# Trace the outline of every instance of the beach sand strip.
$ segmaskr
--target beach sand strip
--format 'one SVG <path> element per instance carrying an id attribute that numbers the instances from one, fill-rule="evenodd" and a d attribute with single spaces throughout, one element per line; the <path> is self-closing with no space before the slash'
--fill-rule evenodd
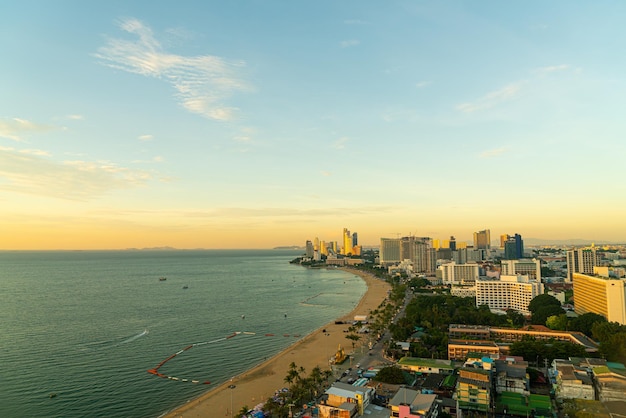
<path id="1" fill-rule="evenodd" d="M 347 339 L 345 331 L 349 325 L 335 323 L 352 321 L 355 315 L 366 315 L 378 308 L 388 295 L 390 284 L 369 274 L 355 269 L 343 268 L 343 270 L 353 273 L 363 279 L 367 286 L 367 290 L 357 305 L 351 312 L 316 330 L 274 356 L 245 372 L 218 386 L 197 398 L 164 415 L 168 418 L 181 417 L 228 417 L 236 415 L 243 406 L 253 407 L 273 396 L 276 390 L 287 386 L 284 379 L 292 362 L 305 369 L 306 375 L 317 365 L 323 370 L 329 369 L 328 359 L 336 352 L 340 344 L 347 352 L 351 352 L 352 342 Z"/>

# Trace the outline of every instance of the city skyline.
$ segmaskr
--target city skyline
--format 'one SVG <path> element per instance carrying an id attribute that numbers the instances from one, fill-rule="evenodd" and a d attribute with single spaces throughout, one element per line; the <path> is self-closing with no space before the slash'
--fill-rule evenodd
<path id="1" fill-rule="evenodd" d="M 626 122 L 620 113 L 626 90 L 626 60 L 620 52 L 626 3 L 612 1 L 574 6 L 570 3 L 434 2 L 238 2 L 134 3 L 124 2 L 34 1 L 0 5 L 0 52 L 3 56 L 0 118 L 0 250 L 174 248 L 267 248 L 302 244 L 309 238 L 340 240 L 342 227 L 356 231 L 363 247 L 378 245 L 380 238 L 412 235 L 471 242 L 474 232 L 490 229 L 493 243 L 498 235 L 518 233 L 526 239 L 582 239 L 598 243 L 626 241 L 621 175 L 626 149 Z"/>

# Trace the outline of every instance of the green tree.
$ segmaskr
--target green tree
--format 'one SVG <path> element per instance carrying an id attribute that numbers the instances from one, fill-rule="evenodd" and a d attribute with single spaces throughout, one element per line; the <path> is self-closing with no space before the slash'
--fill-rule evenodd
<path id="1" fill-rule="evenodd" d="M 600 354 L 608 360 L 622 363 L 626 363 L 626 326 L 615 322 L 595 322 L 592 327 L 592 334 L 594 339 L 600 342 Z"/>
<path id="2" fill-rule="evenodd" d="M 541 308 L 551 306 L 561 307 L 561 303 L 555 297 L 548 294 L 542 294 L 537 296 L 531 300 L 528 306 L 528 310 L 532 313 L 534 313 Z"/>
<path id="3" fill-rule="evenodd" d="M 399 367 L 395 366 L 389 366 L 381 369 L 376 375 L 375 380 L 385 383 L 392 384 L 401 384 L 405 383 L 404 375 L 402 371 Z"/>
<path id="4" fill-rule="evenodd" d="M 532 312 L 531 319 L 531 323 L 539 325 L 545 325 L 547 320 L 551 316 L 555 316 L 564 315 L 565 311 L 559 306 L 552 305 L 548 304 L 537 308 Z"/>
<path id="5" fill-rule="evenodd" d="M 547 327 L 553 330 L 568 330 L 568 319 L 565 313 L 558 315 L 553 315 L 547 318 L 545 323 Z"/>
<path id="6" fill-rule="evenodd" d="M 570 321 L 570 330 L 579 331 L 590 337 L 592 336 L 592 329 L 594 324 L 597 323 L 608 322 L 604 316 L 594 313 L 585 313 L 575 318 Z"/>
<path id="7" fill-rule="evenodd" d="M 626 327 L 616 322 L 605 322 L 597 322 L 593 324 L 592 329 L 592 335 L 594 340 L 601 342 L 608 341 L 611 336 L 618 333 L 622 332 L 626 332 Z"/>

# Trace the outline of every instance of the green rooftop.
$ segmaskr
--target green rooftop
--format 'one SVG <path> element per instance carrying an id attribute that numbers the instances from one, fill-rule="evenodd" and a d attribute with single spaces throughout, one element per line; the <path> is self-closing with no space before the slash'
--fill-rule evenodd
<path id="1" fill-rule="evenodd" d="M 397 361 L 399 365 L 419 367 L 439 368 L 440 369 L 455 370 L 451 360 L 431 359 L 424 358 L 404 357 Z"/>

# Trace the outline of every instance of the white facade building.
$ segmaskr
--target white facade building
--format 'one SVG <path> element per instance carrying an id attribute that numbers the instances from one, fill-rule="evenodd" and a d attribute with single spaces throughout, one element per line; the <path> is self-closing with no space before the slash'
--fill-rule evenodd
<path id="1" fill-rule="evenodd" d="M 544 285 L 538 280 L 532 280 L 525 276 L 501 275 L 500 280 L 486 279 L 481 279 L 476 282 L 476 306 L 484 305 L 488 305 L 491 310 L 502 310 L 513 309 L 525 315 L 532 314 L 528 310 L 528 305 L 533 298 L 544 293 Z"/>
<path id="2" fill-rule="evenodd" d="M 501 275 L 525 275 L 534 280 L 541 279 L 541 267 L 540 260 L 534 259 L 517 259 L 513 260 L 502 260 L 501 265 Z"/>
<path id="3" fill-rule="evenodd" d="M 454 262 L 439 265 L 438 270 L 441 270 L 442 283 L 445 285 L 456 285 L 471 286 L 479 279 L 479 265 L 475 263 L 461 264 L 457 264 Z"/>

